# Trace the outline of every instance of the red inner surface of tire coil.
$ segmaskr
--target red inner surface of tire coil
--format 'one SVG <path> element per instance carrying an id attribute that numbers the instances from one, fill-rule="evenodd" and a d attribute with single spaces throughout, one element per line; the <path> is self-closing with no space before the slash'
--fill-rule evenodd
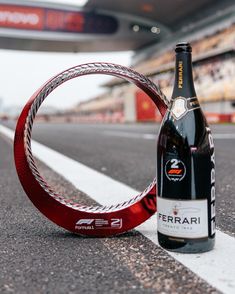
<path id="1" fill-rule="evenodd" d="M 16 169 L 21 183 L 26 193 L 35 206 L 49 219 L 58 225 L 72 232 L 83 235 L 96 236 L 109 236 L 123 233 L 134 228 L 142 223 L 156 212 L 156 180 L 154 179 L 148 187 L 143 192 L 138 195 L 134 195 L 128 201 L 110 206 L 88 206 L 80 205 L 69 200 L 54 191 L 45 181 L 40 174 L 34 160 L 31 149 L 31 135 L 33 123 L 37 112 L 40 106 L 47 96 L 56 88 L 60 85 L 69 80 L 77 77 L 92 74 L 104 74 L 122 78 L 133 83 L 147 94 L 153 101 L 163 117 L 167 109 L 168 101 L 158 86 L 144 76 L 126 67 L 119 65 L 107 63 L 89 63 L 76 66 L 62 72 L 49 80 L 37 91 L 33 95 L 25 106 L 18 120 L 15 133 L 14 148 L 14 153 Z"/>

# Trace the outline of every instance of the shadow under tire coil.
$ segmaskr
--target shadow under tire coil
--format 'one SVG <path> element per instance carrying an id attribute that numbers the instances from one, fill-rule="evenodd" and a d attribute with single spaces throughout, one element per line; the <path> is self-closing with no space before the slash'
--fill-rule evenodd
<path id="1" fill-rule="evenodd" d="M 60 85 L 69 80 L 78 77 L 91 74 L 103 74 L 118 77 L 131 82 L 144 91 L 152 100 L 159 110 L 162 116 L 165 114 L 168 103 L 166 98 L 157 85 L 144 76 L 126 67 L 114 64 L 106 63 L 89 63 L 73 67 L 53 77 L 37 90 L 25 106 L 20 115 L 16 127 L 14 143 L 14 154 L 16 169 L 21 183 L 26 193 L 35 206 L 50 220 L 60 226 L 72 232 L 83 235 L 96 236 L 109 236 L 122 233 L 132 229 L 141 224 L 156 212 L 156 178 L 140 195 L 135 195 L 128 201 L 110 206 L 88 206 L 80 205 L 69 200 L 53 190 L 46 182 L 39 173 L 32 154 L 31 145 L 31 136 L 33 123 L 37 112 L 44 99 L 55 89 Z M 95 220 L 104 220 L 105 225 L 100 227 L 95 226 Z M 87 229 L 88 222 L 96 229 Z"/>

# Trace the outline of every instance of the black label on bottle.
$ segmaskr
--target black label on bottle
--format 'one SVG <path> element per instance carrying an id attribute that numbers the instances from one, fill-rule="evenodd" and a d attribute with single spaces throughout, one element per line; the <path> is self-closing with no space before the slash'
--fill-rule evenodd
<path id="1" fill-rule="evenodd" d="M 183 61 L 180 60 L 178 63 L 178 88 L 181 89 L 183 88 Z"/>
<path id="2" fill-rule="evenodd" d="M 196 109 L 201 107 L 200 106 L 197 97 L 193 97 L 187 98 L 180 96 L 173 99 L 170 107 L 170 111 L 173 116 L 176 120 L 178 120 L 185 116 L 187 113 L 188 112 Z"/>

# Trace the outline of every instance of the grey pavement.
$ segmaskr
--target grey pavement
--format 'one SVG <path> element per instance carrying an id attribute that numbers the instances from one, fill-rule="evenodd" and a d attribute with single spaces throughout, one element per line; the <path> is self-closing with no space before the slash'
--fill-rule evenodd
<path id="1" fill-rule="evenodd" d="M 56 124 L 50 123 L 46 124 L 36 123 L 33 133 L 33 138 L 49 147 L 58 151 L 82 163 L 138 190 L 143 190 L 151 181 L 155 177 L 156 171 L 156 139 L 143 139 L 142 134 L 153 134 L 157 135 L 159 128 L 159 124 L 102 125 L 102 124 L 83 125 L 75 124 Z M 234 134 L 232 139 L 215 139 L 216 157 L 216 169 L 217 227 L 223 231 L 231 235 L 235 235 L 235 225 L 234 227 L 235 216 L 235 125 L 212 125 L 211 127 L 214 134 Z"/>
<path id="2" fill-rule="evenodd" d="M 214 293 L 218 292 L 180 263 L 176 261 L 160 248 L 135 231 L 130 232 L 121 236 L 112 238 L 84 238 L 70 233 L 51 223 L 35 209 L 23 191 L 18 181 L 13 162 L 12 143 L 7 138 L 0 136 L 1 163 L 0 168 L 0 204 L 0 227 L 1 231 L 0 254 L 0 293 Z M 44 165 L 43 163 L 39 163 L 41 171 L 48 180 L 61 192 L 66 191 L 71 195 L 77 194 L 80 202 L 92 203 L 88 196 L 78 192 L 74 187 Z M 45 125 L 39 125 L 36 131 L 45 133 L 44 128 L 50 133 L 50 127 Z M 89 133 L 84 131 L 85 136 L 89 137 Z M 53 142 L 55 146 L 60 142 Z"/>

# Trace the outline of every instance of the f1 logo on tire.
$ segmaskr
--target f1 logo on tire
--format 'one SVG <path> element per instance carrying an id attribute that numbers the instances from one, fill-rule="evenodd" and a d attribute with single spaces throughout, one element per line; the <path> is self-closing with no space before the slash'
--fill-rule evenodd
<path id="1" fill-rule="evenodd" d="M 76 222 L 75 229 L 78 230 L 85 230 L 104 229 L 118 229 L 122 228 L 122 219 L 117 219 L 113 218 L 109 220 L 105 219 L 81 219 Z"/>

